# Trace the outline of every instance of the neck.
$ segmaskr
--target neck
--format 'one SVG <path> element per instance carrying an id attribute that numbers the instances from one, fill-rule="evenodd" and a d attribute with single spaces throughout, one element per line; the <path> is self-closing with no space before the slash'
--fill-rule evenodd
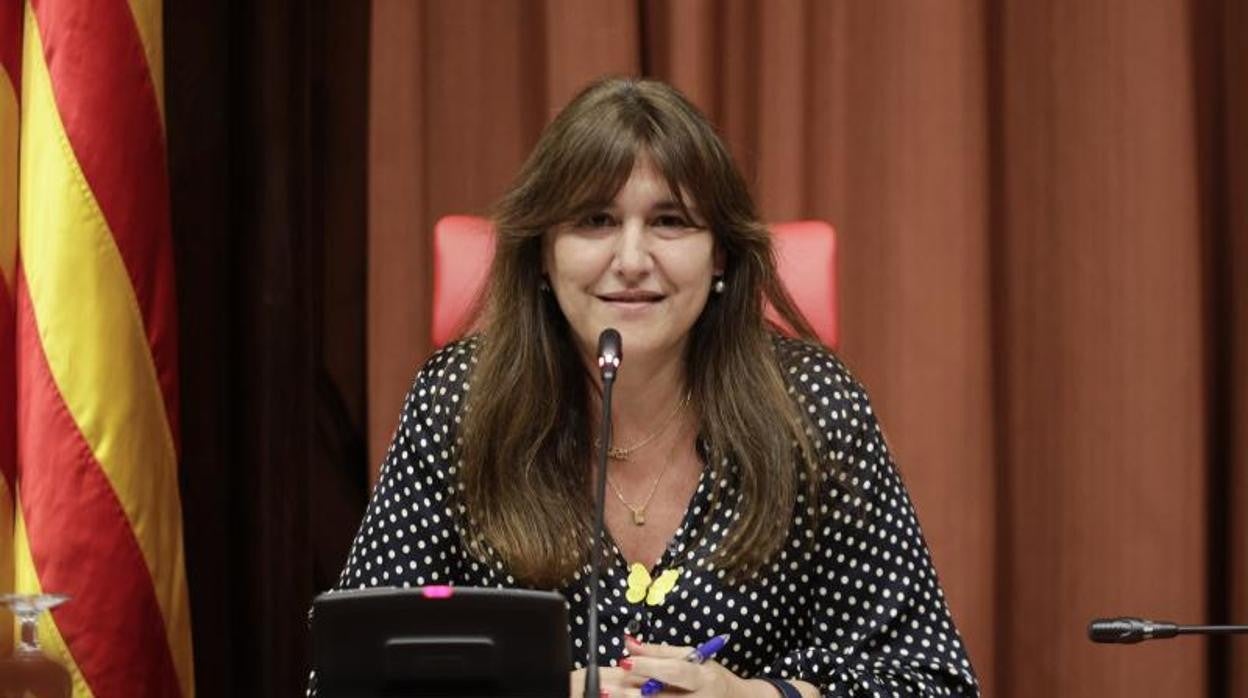
<path id="1" fill-rule="evenodd" d="M 688 391 L 685 379 L 685 363 L 682 351 L 663 356 L 628 355 L 618 372 L 613 388 L 612 409 L 614 443 L 626 445 L 645 437 L 661 426 Z M 679 419 L 684 415 L 678 415 L 673 419 Z"/>

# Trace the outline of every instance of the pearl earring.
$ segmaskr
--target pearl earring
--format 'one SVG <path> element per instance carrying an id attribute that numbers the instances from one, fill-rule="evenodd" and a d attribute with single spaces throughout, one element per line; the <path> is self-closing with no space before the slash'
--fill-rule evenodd
<path id="1" fill-rule="evenodd" d="M 722 276 L 717 276 L 714 281 L 712 285 L 712 290 L 717 294 L 722 294 L 726 289 L 726 284 Z"/>

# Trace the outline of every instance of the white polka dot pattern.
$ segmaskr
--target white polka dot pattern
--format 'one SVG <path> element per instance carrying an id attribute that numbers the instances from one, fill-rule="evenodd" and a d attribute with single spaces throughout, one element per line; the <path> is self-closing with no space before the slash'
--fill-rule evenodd
<path id="1" fill-rule="evenodd" d="M 764 570 L 745 582 L 729 583 L 709 559 L 734 519 L 735 475 L 730 463 L 724 463 L 718 506 L 710 498 L 713 470 L 706 467 L 688 511 L 651 575 L 679 566 L 683 571 L 672 591 L 656 606 L 626 600 L 628 565 L 617 549 L 601 580 L 600 630 L 602 663 L 613 665 L 623 656 L 623 634 L 628 625 L 641 640 L 691 646 L 722 632 L 732 637 L 717 659 L 736 674 L 805 680 L 820 687 L 823 696 L 978 696 L 974 674 L 945 602 L 907 492 L 893 464 L 865 392 L 832 353 L 797 340 L 776 339 L 776 351 L 794 399 L 807 414 L 826 461 L 817 523 L 806 517 L 804 497 L 800 496 L 786 543 Z M 468 340 L 446 346 L 427 361 L 405 401 L 400 424 L 339 582 L 339 588 L 440 584 L 509 587 L 519 586 L 498 561 L 474 558 L 462 544 L 463 509 L 452 503 L 456 475 L 452 452 L 476 341 Z M 559 590 L 568 602 L 571 655 L 578 669 L 586 662 L 588 567 Z"/>

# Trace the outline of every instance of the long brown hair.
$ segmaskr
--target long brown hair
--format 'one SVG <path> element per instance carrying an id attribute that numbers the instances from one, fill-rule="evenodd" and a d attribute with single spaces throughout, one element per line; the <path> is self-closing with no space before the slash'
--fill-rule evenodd
<path id="1" fill-rule="evenodd" d="M 710 123 L 677 90 L 656 81 L 613 78 L 587 86 L 548 126 L 514 183 L 495 209 L 497 248 L 480 312 L 481 343 L 471 378 L 459 449 L 463 501 L 469 518 L 470 545 L 497 555 L 516 579 L 538 586 L 555 586 L 583 567 L 592 543 L 591 494 L 593 384 L 568 325 L 551 294 L 541 291 L 541 236 L 553 226 L 573 220 L 611 201 L 630 175 L 637 153 L 647 152 L 673 191 L 691 198 L 725 254 L 724 293 L 713 295 L 692 329 L 686 359 L 686 382 L 700 413 L 699 432 L 717 491 L 726 467 L 736 468 L 738 501 L 723 503 L 740 513 L 717 552 L 716 564 L 736 578 L 756 572 L 783 543 L 792 520 L 776 513 L 795 511 L 800 470 L 807 476 L 807 512 L 813 517 L 819 476 L 814 434 L 789 396 L 762 307 L 765 299 L 800 338 L 815 342 L 814 333 L 779 281 L 770 235 L 758 219 L 747 187 Z"/>

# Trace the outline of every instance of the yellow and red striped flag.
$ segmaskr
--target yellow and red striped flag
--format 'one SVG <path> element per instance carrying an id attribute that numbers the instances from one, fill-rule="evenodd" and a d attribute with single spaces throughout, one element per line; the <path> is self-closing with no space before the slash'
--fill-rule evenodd
<path id="1" fill-rule="evenodd" d="M 160 0 L 28 0 L 22 13 L 17 261 L 13 277 L 16 347 L 16 483 L 15 584 L 18 592 L 61 592 L 73 597 L 42 620 L 39 633 L 46 651 L 70 667 L 76 696 L 192 696 L 194 685 L 178 479 L 178 399 L 175 301 L 163 108 L 163 74 Z"/>
<path id="2" fill-rule="evenodd" d="M 16 468 L 16 427 L 14 291 L 18 217 L 18 169 L 20 66 L 23 9 L 20 0 L 0 0 L 0 276 L 0 410 L 0 594 L 13 591 L 14 558 L 13 554 Z M 0 655 L 7 655 L 12 649 L 13 623 L 0 622 Z"/>

